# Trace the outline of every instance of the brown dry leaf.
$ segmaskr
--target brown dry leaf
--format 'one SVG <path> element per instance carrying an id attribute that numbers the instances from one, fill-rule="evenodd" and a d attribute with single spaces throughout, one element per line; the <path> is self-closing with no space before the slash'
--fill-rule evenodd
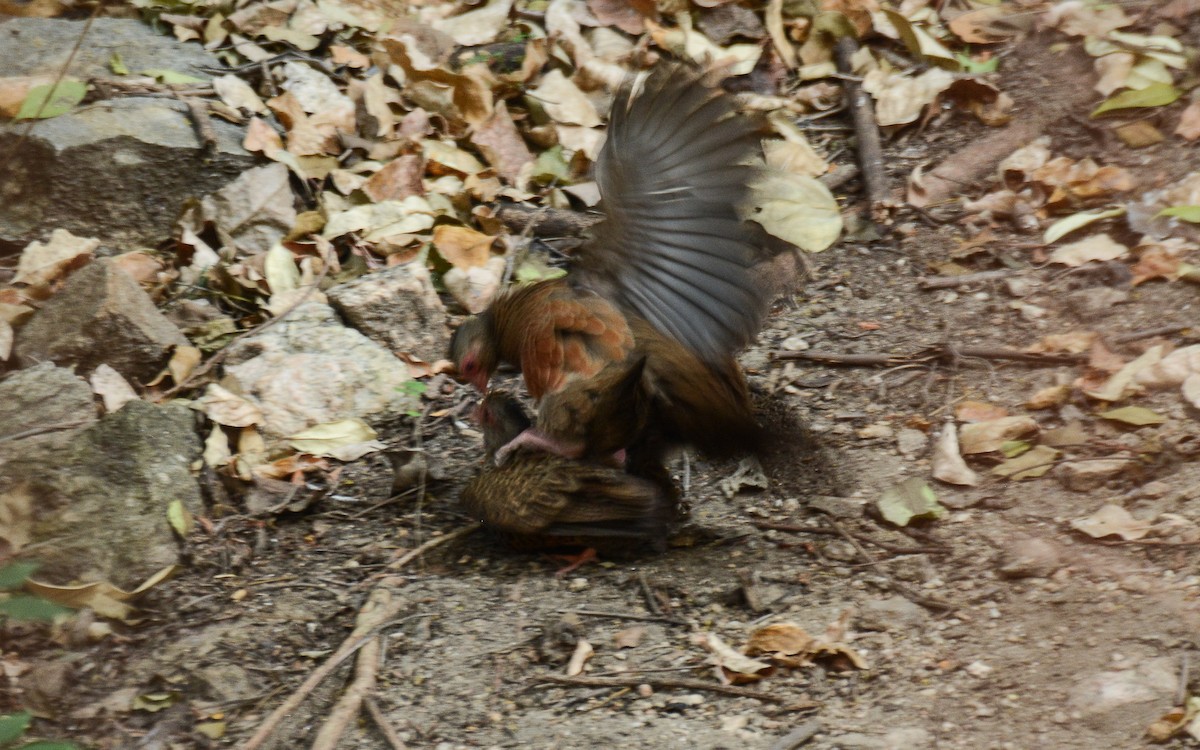
<path id="1" fill-rule="evenodd" d="M 1014 458 L 1006 460 L 991 469 L 991 473 L 998 476 L 1009 477 L 1015 480 L 1020 480 L 1041 477 L 1055 467 L 1055 463 L 1061 454 L 1056 450 L 1045 445 L 1037 445 L 1030 450 Z"/>
<path id="2" fill-rule="evenodd" d="M 1004 23 L 1010 16 L 1011 11 L 1005 6 L 996 6 L 979 8 L 962 13 L 948 20 L 947 24 L 950 30 L 964 42 L 971 44 L 990 44 L 1004 41 L 1012 37 L 1016 30 Z"/>
<path id="3" fill-rule="evenodd" d="M 35 297 L 47 291 L 51 284 L 63 278 L 72 271 L 87 264 L 101 244 L 98 239 L 75 236 L 65 229 L 55 229 L 47 242 L 32 241 L 22 250 L 15 275 L 11 281 L 15 284 L 24 284 L 30 286 L 29 293 Z"/>
<path id="4" fill-rule="evenodd" d="M 479 125 L 492 115 L 493 99 L 491 88 L 487 81 L 481 77 L 477 66 L 470 66 L 460 74 L 453 73 L 438 66 L 436 62 L 425 57 L 417 48 L 416 41 L 410 36 L 406 36 L 404 41 L 392 38 L 384 38 L 383 45 L 392 61 L 404 70 L 410 84 L 424 83 L 448 90 L 453 109 L 442 110 L 442 114 L 455 119 L 460 118 L 473 125 Z"/>
<path id="5" fill-rule="evenodd" d="M 1126 541 L 1141 539 L 1148 534 L 1151 527 L 1150 522 L 1137 520 L 1123 507 L 1112 504 L 1105 504 L 1089 517 L 1071 520 L 1071 527 L 1093 538 L 1100 538 L 1115 535 Z"/>
<path id="6" fill-rule="evenodd" d="M 1115 132 L 1119 139 L 1126 145 L 1134 149 L 1147 147 L 1162 142 L 1165 138 L 1164 134 L 1150 122 L 1143 120 L 1116 127 Z"/>
<path id="7" fill-rule="evenodd" d="M 962 425 L 959 429 L 959 437 L 962 453 L 968 455 L 997 451 L 1006 442 L 1036 434 L 1039 429 L 1037 422 L 1029 416 L 1013 416 L 982 422 Z"/>
<path id="8" fill-rule="evenodd" d="M 1109 32 L 1129 25 L 1133 23 L 1119 5 L 1094 5 L 1074 1 L 1058 3 L 1050 7 L 1042 16 L 1041 23 L 1048 28 L 1057 28 L 1066 35 L 1085 37 L 1102 37 Z"/>
<path id="9" fill-rule="evenodd" d="M 587 6 L 602 26 L 614 26 L 626 33 L 635 36 L 641 34 L 645 29 L 645 17 L 631 0 L 587 0 Z"/>
<path id="10" fill-rule="evenodd" d="M 369 57 L 348 46 L 334 44 L 329 47 L 331 61 L 336 65 L 345 65 L 352 68 L 359 69 L 365 69 L 370 67 L 371 61 Z"/>
<path id="11" fill-rule="evenodd" d="M 534 159 L 524 139 L 517 130 L 505 103 L 498 103 L 492 116 L 475 129 L 471 136 L 471 141 L 479 150 L 487 161 L 508 184 L 520 187 L 524 180 L 524 173 L 527 167 Z"/>
<path id="12" fill-rule="evenodd" d="M 753 631 L 744 649 L 745 653 L 750 656 L 766 655 L 771 656 L 778 655 L 790 657 L 795 656 L 807 657 L 812 655 L 817 639 L 809 634 L 799 625 L 788 622 L 767 625 Z"/>
<path id="13" fill-rule="evenodd" d="M 1070 384 L 1060 384 L 1040 389 L 1036 392 L 1026 401 L 1025 406 L 1030 409 L 1037 410 L 1053 409 L 1066 403 L 1070 396 L 1072 390 Z"/>
<path id="14" fill-rule="evenodd" d="M 167 365 L 166 370 L 171 376 L 174 383 L 181 384 L 188 379 L 202 360 L 202 353 L 199 348 L 192 346 L 176 346 Z"/>
<path id="15" fill-rule="evenodd" d="M 459 148 L 452 142 L 430 139 L 420 141 L 425 156 L 429 164 L 428 168 L 431 174 L 438 176 L 453 173 L 461 176 L 477 174 L 486 170 L 485 166 L 471 154 Z"/>
<path id="16" fill-rule="evenodd" d="M 129 383 L 115 370 L 106 364 L 101 363 L 93 372 L 89 378 L 89 383 L 93 392 L 101 397 L 106 412 L 113 413 L 130 401 L 139 399 L 137 394 Z"/>
<path id="17" fill-rule="evenodd" d="M 434 228 L 432 241 L 439 254 L 455 268 L 463 269 L 485 266 L 491 257 L 495 238 L 469 228 L 449 225 L 440 225 Z"/>
<path id="18" fill-rule="evenodd" d="M 978 401 L 966 400 L 956 405 L 954 413 L 955 417 L 958 421 L 967 423 L 978 422 L 1000 419 L 1009 416 L 1007 410 L 1002 407 Z"/>
<path id="19" fill-rule="evenodd" d="M 167 580 L 175 574 L 180 567 L 173 565 L 160 570 L 132 591 L 125 591 L 107 582 L 99 582 L 80 585 L 62 586 L 43 583 L 31 579 L 26 581 L 25 588 L 29 593 L 52 602 L 76 609 L 90 608 L 101 616 L 114 619 L 127 620 L 132 616 L 135 610 L 132 603 L 153 587 Z"/>
<path id="20" fill-rule="evenodd" d="M 337 154 L 339 150 L 337 135 L 333 128 L 320 128 L 311 121 L 302 106 L 293 94 L 287 91 L 267 101 L 268 105 L 286 129 L 287 151 L 297 156 L 305 156 L 331 154 Z"/>
<path id="21" fill-rule="evenodd" d="M 1181 114 L 1179 122 L 1173 133 L 1189 141 L 1193 141 L 1200 138 L 1200 98 L 1197 98 L 1188 105 Z"/>
<path id="22" fill-rule="evenodd" d="M 1129 253 L 1129 249 L 1111 238 L 1107 233 L 1091 236 L 1055 249 L 1049 256 L 1049 262 L 1075 267 L 1094 261 L 1108 261 L 1126 257 Z"/>
<path id="23" fill-rule="evenodd" d="M 1161 245 L 1149 245 L 1139 249 L 1137 262 L 1130 269 L 1133 275 L 1130 283 L 1135 286 L 1152 279 L 1159 278 L 1174 280 L 1178 278 L 1183 260 Z"/>
<path id="24" fill-rule="evenodd" d="M 614 636 L 614 645 L 617 649 L 634 648 L 640 645 L 647 631 L 646 627 L 641 625 L 635 625 L 617 632 Z"/>
<path id="25" fill-rule="evenodd" d="M 1133 53 L 1125 52 L 1116 52 L 1096 58 L 1093 64 L 1098 76 L 1098 81 L 1094 87 L 1097 92 L 1107 97 L 1117 90 L 1125 87 L 1137 58 Z"/>
<path id="26" fill-rule="evenodd" d="M 267 158 L 273 158 L 275 154 L 283 149 L 283 144 L 281 136 L 266 121 L 253 116 L 248 123 L 242 146 L 249 152 L 262 152 Z"/>
<path id="27" fill-rule="evenodd" d="M 400 96 L 397 90 L 387 86 L 383 73 L 377 73 L 364 81 L 352 80 L 346 91 L 359 108 L 358 112 L 360 119 L 360 129 L 363 134 L 386 141 L 391 140 L 396 130 L 396 117 L 390 105 L 400 103 Z"/>
<path id="28" fill-rule="evenodd" d="M 392 200 L 401 201 L 410 196 L 419 196 L 425 194 L 422 179 L 424 171 L 424 164 L 421 156 L 414 154 L 403 154 L 390 162 L 361 184 L 361 189 L 375 203 Z"/>

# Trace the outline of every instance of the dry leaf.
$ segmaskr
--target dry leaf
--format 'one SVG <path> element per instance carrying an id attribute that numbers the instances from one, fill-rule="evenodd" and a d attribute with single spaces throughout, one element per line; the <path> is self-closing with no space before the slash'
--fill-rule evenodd
<path id="1" fill-rule="evenodd" d="M 544 75 L 537 88 L 529 93 L 545 108 L 546 112 L 555 122 L 590 127 L 601 125 L 601 120 L 594 106 L 573 81 L 568 78 L 557 68 Z"/>
<path id="2" fill-rule="evenodd" d="M 1179 121 L 1173 133 L 1189 141 L 1193 141 L 1200 138 L 1200 98 L 1197 98 L 1188 105 L 1181 114 Z"/>
<path id="3" fill-rule="evenodd" d="M 129 383 L 115 370 L 106 364 L 100 364 L 88 378 L 93 392 L 100 396 L 103 402 L 106 412 L 113 413 L 130 401 L 139 399 L 137 394 Z"/>
<path id="4" fill-rule="evenodd" d="M 100 245 L 100 240 L 92 238 L 79 237 L 63 229 L 54 229 L 48 242 L 44 243 L 37 241 L 29 243 L 22 251 L 18 262 L 16 275 L 11 281 L 16 284 L 25 284 L 36 290 L 41 290 L 64 277 L 71 271 L 86 264 Z"/>
<path id="5" fill-rule="evenodd" d="M 771 664 L 750 657 L 737 651 L 728 645 L 714 633 L 702 633 L 695 636 L 693 641 L 710 652 L 709 662 L 720 668 L 727 679 L 736 684 L 757 681 L 766 675 L 772 668 Z"/>
<path id="6" fill-rule="evenodd" d="M 1056 249 L 1049 255 L 1049 261 L 1075 267 L 1094 261 L 1107 261 L 1128 256 L 1129 248 L 1113 240 L 1108 234 L 1098 234 Z"/>
<path id="7" fill-rule="evenodd" d="M 1094 538 L 1102 538 L 1106 536 L 1115 535 L 1127 541 L 1140 539 L 1146 536 L 1152 526 L 1149 522 L 1137 520 L 1123 507 L 1112 504 L 1105 504 L 1091 516 L 1071 521 L 1071 527 Z"/>
<path id="8" fill-rule="evenodd" d="M 471 136 L 471 140 L 489 163 L 505 181 L 512 185 L 521 186 L 524 169 L 534 160 L 524 139 L 517 130 L 505 105 L 502 101 L 496 107 L 493 115 L 475 129 Z"/>
<path id="9" fill-rule="evenodd" d="M 195 402 L 196 407 L 217 424 L 228 426 L 243 427 L 253 425 L 260 425 L 264 423 L 264 417 L 260 408 L 255 404 L 215 383 L 210 383 L 204 395 Z"/>
<path id="10" fill-rule="evenodd" d="M 486 266 L 491 257 L 495 238 L 466 227 L 447 225 L 440 225 L 434 228 L 432 241 L 439 254 L 455 268 L 464 269 Z"/>
<path id="11" fill-rule="evenodd" d="M 586 664 L 594 654 L 594 649 L 587 641 L 582 639 L 577 642 L 576 647 L 567 665 L 566 670 L 567 676 L 578 676 L 583 672 Z"/>
<path id="12" fill-rule="evenodd" d="M 952 423 L 947 423 L 941 431 L 932 451 L 931 460 L 932 476 L 936 479 L 951 484 L 963 486 L 974 486 L 978 484 L 979 480 L 978 474 L 968 467 L 960 452 L 958 441 L 957 431 Z"/>
<path id="13" fill-rule="evenodd" d="M 1135 378 L 1141 372 L 1160 362 L 1162 358 L 1163 346 L 1157 345 L 1149 349 L 1136 359 L 1125 365 L 1105 382 L 1101 388 L 1084 391 L 1089 396 L 1098 400 L 1111 401 L 1118 401 L 1122 399 L 1136 391 Z"/>
<path id="14" fill-rule="evenodd" d="M 422 180 L 424 165 L 421 157 L 415 154 L 404 154 L 391 161 L 364 182 L 361 187 L 364 193 L 374 202 L 393 201 L 402 201 L 410 196 L 421 196 L 424 192 Z"/>
<path id="15" fill-rule="evenodd" d="M 614 646 L 619 649 L 628 648 L 635 648 L 640 644 L 646 633 L 646 627 L 641 625 L 635 625 L 617 632 L 614 636 Z"/>
<path id="16" fill-rule="evenodd" d="M 1039 428 L 1037 423 L 1033 418 L 1026 416 L 1012 416 L 976 423 L 962 425 L 959 429 L 959 439 L 963 454 L 969 455 L 997 451 L 1006 442 L 1036 434 Z"/>

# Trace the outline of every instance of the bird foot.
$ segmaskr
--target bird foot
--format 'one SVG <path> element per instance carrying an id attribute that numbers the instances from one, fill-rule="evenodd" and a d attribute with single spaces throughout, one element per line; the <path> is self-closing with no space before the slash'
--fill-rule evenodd
<path id="1" fill-rule="evenodd" d="M 497 466 L 503 465 L 510 455 L 519 448 L 525 447 L 562 456 L 571 459 L 578 459 L 582 454 L 584 446 L 556 440 L 540 432 L 535 428 L 529 428 L 520 433 L 517 437 L 497 450 L 495 454 L 495 462 Z"/>
<path id="2" fill-rule="evenodd" d="M 555 572 L 555 577 L 560 579 L 573 572 L 587 563 L 598 559 L 597 553 L 594 548 L 588 547 L 581 552 L 575 555 L 563 554 L 555 554 L 549 555 L 549 557 L 569 563 Z"/>

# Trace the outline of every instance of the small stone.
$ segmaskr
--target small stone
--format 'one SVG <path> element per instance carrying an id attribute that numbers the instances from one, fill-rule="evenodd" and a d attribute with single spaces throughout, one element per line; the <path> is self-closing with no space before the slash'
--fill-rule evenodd
<path id="1" fill-rule="evenodd" d="M 1003 577 L 1013 579 L 1036 577 L 1048 577 L 1063 565 L 1058 548 L 1046 539 L 1026 538 L 1014 541 L 1002 554 L 996 571 Z"/>
<path id="2" fill-rule="evenodd" d="M 568 585 L 568 590 L 574 592 L 582 591 L 588 588 L 589 582 L 587 578 L 579 577 L 571 579 Z"/>
<path id="3" fill-rule="evenodd" d="M 647 698 L 653 695 L 654 691 L 651 685 L 643 683 L 637 686 L 636 690 L 639 697 Z"/>
<path id="4" fill-rule="evenodd" d="M 1136 463 L 1132 458 L 1112 458 L 1087 461 L 1064 462 L 1054 472 L 1055 476 L 1064 487 L 1077 492 L 1085 492 L 1097 489 L 1102 486 L 1109 480 L 1118 476 Z"/>
<path id="5" fill-rule="evenodd" d="M 922 431 L 910 428 L 902 428 L 897 435 L 897 448 L 900 453 L 905 456 L 913 456 L 922 452 L 926 449 L 928 442 L 928 436 Z"/>
<path id="6" fill-rule="evenodd" d="M 968 674 L 977 678 L 984 678 L 988 676 L 993 672 L 993 668 L 980 661 L 974 661 L 966 666 L 964 669 Z"/>
<path id="7" fill-rule="evenodd" d="M 781 344 L 781 348 L 786 351 L 803 351 L 810 348 L 810 344 L 802 337 L 798 335 L 794 335 L 784 340 Z"/>

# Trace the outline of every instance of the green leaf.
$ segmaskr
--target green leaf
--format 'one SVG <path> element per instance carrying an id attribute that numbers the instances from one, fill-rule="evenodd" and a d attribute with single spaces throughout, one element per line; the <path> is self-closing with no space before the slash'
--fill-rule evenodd
<path id="1" fill-rule="evenodd" d="M 1166 417 L 1146 408 L 1133 406 L 1128 406 L 1107 411 L 1099 414 L 1101 418 L 1137 426 L 1142 426 L 1162 424 L 1168 421 Z"/>
<path id="2" fill-rule="evenodd" d="M 1023 440 L 1010 440 L 1002 443 L 1000 447 L 1000 452 L 1007 458 L 1014 458 L 1030 450 L 1032 446 L 1030 442 Z"/>
<path id="3" fill-rule="evenodd" d="M 991 473 L 1001 476 L 1007 476 L 1018 480 L 1022 479 L 1040 477 L 1053 468 L 1061 452 L 1046 446 L 1040 445 L 1016 458 L 1010 459 L 994 467 Z"/>
<path id="4" fill-rule="evenodd" d="M 906 526 L 914 519 L 936 519 L 942 517 L 946 511 L 940 504 L 932 488 L 922 479 L 913 477 L 884 491 L 877 503 L 878 508 L 885 519 L 898 526 Z"/>
<path id="5" fill-rule="evenodd" d="M 181 500 L 176 499 L 169 502 L 167 515 L 169 522 L 172 528 L 181 539 L 187 539 L 194 527 L 195 523 L 192 515 Z"/>
<path id="6" fill-rule="evenodd" d="M 35 562 L 13 562 L 0 568 L 0 591 L 19 589 L 29 577 L 40 565 Z"/>
<path id="7" fill-rule="evenodd" d="M 994 56 L 986 60 L 981 61 L 977 61 L 966 55 L 958 52 L 955 56 L 963 72 L 971 74 L 982 74 L 994 72 L 998 69 L 1000 61 L 999 56 Z"/>
<path id="8" fill-rule="evenodd" d="M 114 52 L 110 58 L 109 65 L 114 74 L 123 76 L 131 74 L 128 68 L 125 64 L 119 52 Z"/>
<path id="9" fill-rule="evenodd" d="M 22 712 L 20 713 L 0 716 L 0 745 L 13 742 L 20 738 L 27 731 L 32 719 L 32 715 L 28 712 Z"/>
<path id="10" fill-rule="evenodd" d="M 83 99 L 87 91 L 87 86 L 85 82 L 72 79 L 63 79 L 54 86 L 47 84 L 34 87 L 29 91 L 15 119 L 45 119 L 65 114 Z"/>
<path id="11" fill-rule="evenodd" d="M 1187 222 L 1196 223 L 1200 223 L 1200 206 L 1186 205 L 1172 206 L 1164 209 L 1159 212 L 1156 217 L 1168 216 L 1175 217 Z"/>
<path id="12" fill-rule="evenodd" d="M 1120 109 L 1153 107 L 1171 104 L 1179 98 L 1181 92 L 1172 85 L 1163 83 L 1156 83 L 1139 90 L 1128 90 L 1118 93 L 1102 103 L 1091 113 L 1091 117 L 1096 117 L 1107 112 Z"/>
<path id="13" fill-rule="evenodd" d="M 6 616 L 18 621 L 40 621 L 49 622 L 62 615 L 70 614 L 73 610 L 38 597 L 27 595 L 14 595 L 0 601 L 0 616 Z"/>

